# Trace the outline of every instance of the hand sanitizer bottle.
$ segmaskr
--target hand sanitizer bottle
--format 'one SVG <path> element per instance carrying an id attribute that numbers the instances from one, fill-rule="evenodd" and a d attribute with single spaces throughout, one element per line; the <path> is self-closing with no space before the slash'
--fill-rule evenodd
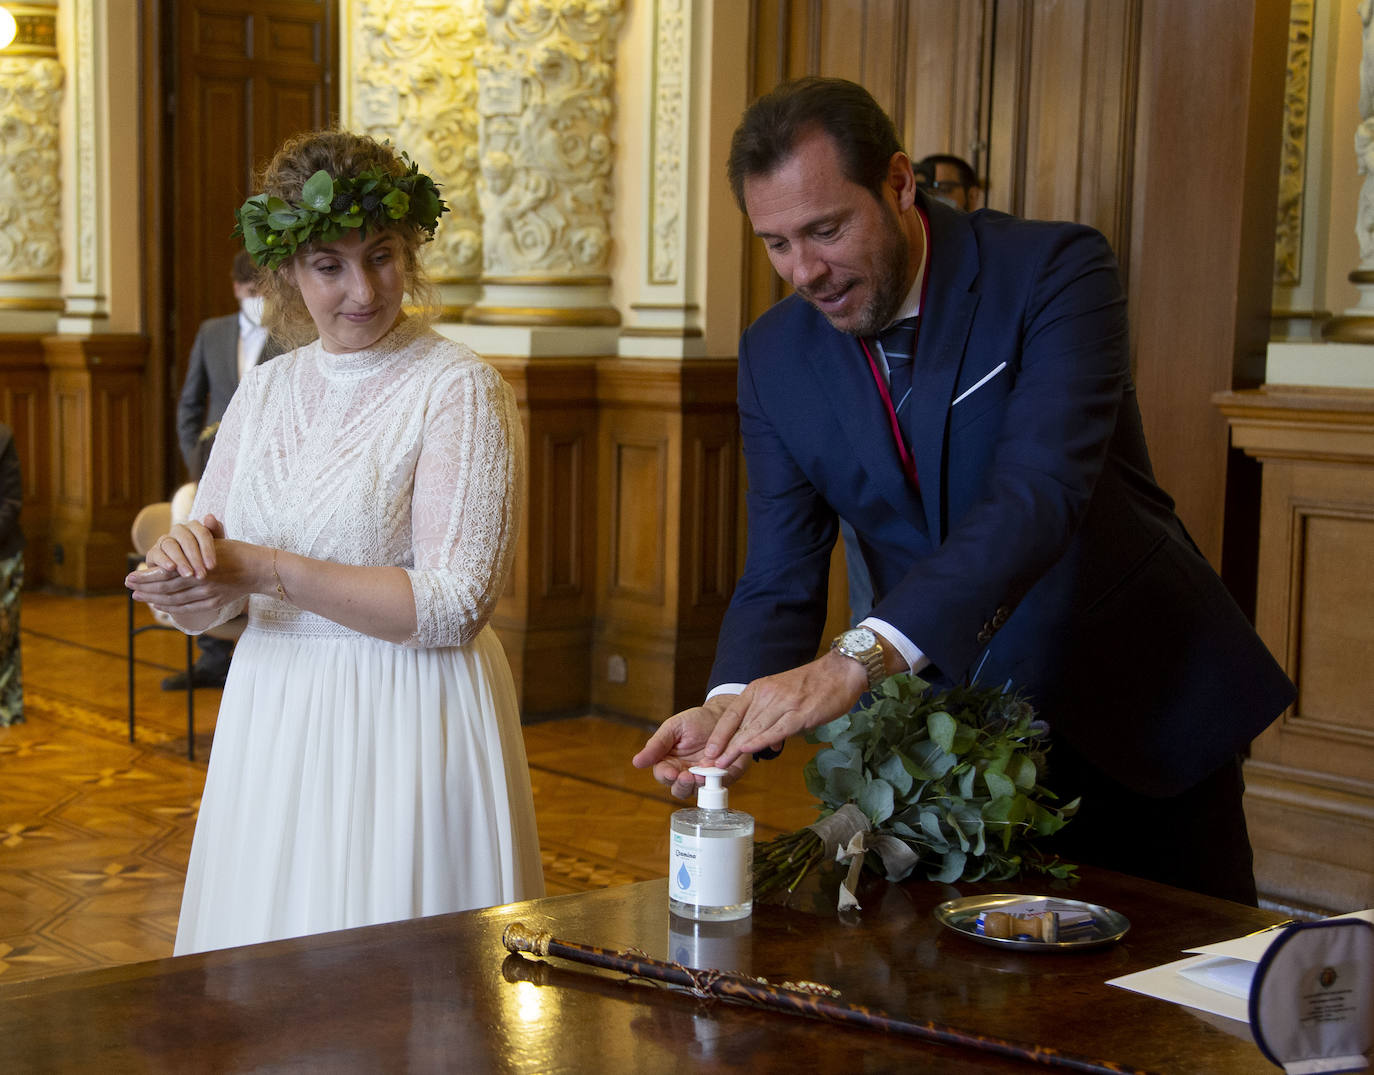
<path id="1" fill-rule="evenodd" d="M 751 815 L 727 809 L 727 791 L 720 782 L 728 771 L 713 767 L 692 767 L 691 772 L 705 777 L 707 783 L 698 790 L 697 807 L 678 810 L 671 817 L 669 876 L 670 911 L 682 917 L 695 920 L 726 921 L 747 917 L 752 911 L 752 860 L 754 821 Z"/>

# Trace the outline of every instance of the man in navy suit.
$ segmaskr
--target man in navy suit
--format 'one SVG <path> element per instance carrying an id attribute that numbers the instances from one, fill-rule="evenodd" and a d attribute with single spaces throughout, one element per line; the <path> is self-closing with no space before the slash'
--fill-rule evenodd
<path id="1" fill-rule="evenodd" d="M 200 480 L 219 423 L 245 370 L 280 353 L 261 322 L 262 300 L 257 291 L 255 266 L 245 251 L 238 250 L 232 266 L 233 291 L 240 308 L 236 313 L 207 319 L 201 323 L 194 341 L 177 410 L 177 433 L 182 455 L 193 480 Z M 235 644 L 230 640 L 203 635 L 198 638 L 199 655 L 191 670 L 195 687 L 223 687 Z M 186 690 L 186 672 L 163 678 L 163 690 Z"/>
<path id="2" fill-rule="evenodd" d="M 731 145 L 731 187 L 780 275 L 795 291 L 747 329 L 739 349 L 738 402 L 748 477 L 748 558 L 721 629 L 707 701 L 668 719 L 633 760 L 682 797 L 695 788 L 690 764 L 718 764 L 739 775 L 751 756 L 844 714 L 885 675 L 911 670 L 937 683 L 1009 683 L 1027 693 L 1053 731 L 1050 784 L 1064 799 L 1082 795 L 1083 806 L 1053 848 L 1068 857 L 1251 903 L 1256 895 L 1243 813 L 1239 754 L 1293 700 L 1294 690 L 1188 535 L 1151 471 L 1130 374 L 1125 303 L 1113 253 L 1099 232 L 1074 224 L 1026 221 L 989 211 L 964 214 L 922 194 L 891 122 L 863 88 L 843 80 L 810 78 L 783 85 L 748 108 Z M 839 517 L 852 525 L 876 595 L 872 613 L 816 659 L 826 614 L 826 578 Z M 913 315 L 915 342 L 882 340 Z M 905 353 L 912 353 L 909 393 L 900 382 Z"/>

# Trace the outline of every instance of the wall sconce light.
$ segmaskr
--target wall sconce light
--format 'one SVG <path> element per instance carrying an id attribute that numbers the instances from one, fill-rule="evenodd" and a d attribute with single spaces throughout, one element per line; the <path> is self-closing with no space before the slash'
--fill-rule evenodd
<path id="1" fill-rule="evenodd" d="M 0 50 L 8 47 L 15 37 L 17 30 L 16 20 L 6 7 L 0 5 Z"/>

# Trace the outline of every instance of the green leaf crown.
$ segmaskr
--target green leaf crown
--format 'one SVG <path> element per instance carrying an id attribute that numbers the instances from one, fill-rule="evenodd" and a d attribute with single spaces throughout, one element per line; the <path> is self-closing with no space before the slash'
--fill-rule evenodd
<path id="1" fill-rule="evenodd" d="M 433 239 L 440 215 L 449 210 L 435 182 L 402 152 L 407 171 L 398 177 L 375 165 L 351 178 L 333 178 L 324 170 L 316 171 L 303 186 L 300 201 L 293 205 L 279 197 L 265 193 L 249 198 L 236 212 L 237 224 L 232 235 L 242 238 L 247 252 L 257 266 L 274 270 L 294 256 L 301 247 L 318 242 L 331 242 L 340 238 L 346 229 L 361 228 L 364 239 L 370 231 L 409 224 L 427 240 Z"/>

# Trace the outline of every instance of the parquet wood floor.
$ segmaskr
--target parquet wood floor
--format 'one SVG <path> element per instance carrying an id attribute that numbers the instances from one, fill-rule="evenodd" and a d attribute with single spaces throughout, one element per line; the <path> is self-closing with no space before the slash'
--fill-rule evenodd
<path id="1" fill-rule="evenodd" d="M 186 760 L 184 694 L 161 692 L 160 679 L 184 664 L 184 638 L 171 632 L 144 632 L 136 643 L 137 742 L 128 742 L 126 702 L 126 599 L 121 595 L 79 598 L 26 593 L 21 621 L 27 722 L 0 730 L 0 984 L 103 966 L 169 956 L 220 692 L 196 691 L 197 761 Z M 650 729 L 642 723 L 592 715 L 525 725 L 547 891 L 554 895 L 661 877 L 666 869 L 669 813 L 681 806 L 628 761 Z M 754 814 L 760 839 L 815 820 L 815 804 L 805 791 L 800 770 L 814 749 L 793 743 L 779 760 L 756 768 L 732 793 L 731 805 Z M 136 623 L 150 622 L 146 609 L 138 608 Z"/>

